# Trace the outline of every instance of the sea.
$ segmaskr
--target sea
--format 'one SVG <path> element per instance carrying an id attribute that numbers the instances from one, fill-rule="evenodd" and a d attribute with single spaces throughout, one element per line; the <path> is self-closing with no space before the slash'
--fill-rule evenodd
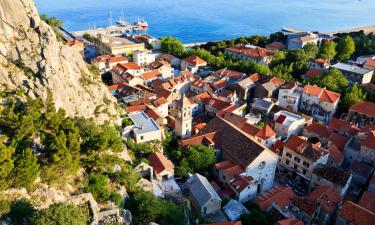
<path id="1" fill-rule="evenodd" d="M 64 22 L 64 27 L 71 31 L 90 29 L 94 27 L 106 27 L 111 24 L 110 13 L 112 17 L 112 23 L 123 17 L 129 22 L 133 22 L 139 18 L 144 18 L 149 24 L 148 34 L 158 37 L 173 36 L 178 38 L 185 43 L 194 43 L 229 39 L 256 34 L 265 35 L 279 31 L 285 27 L 308 31 L 316 31 L 327 32 L 370 25 L 375 25 L 375 0 L 35 0 L 40 13 L 44 13 L 50 16 L 55 16 Z"/>

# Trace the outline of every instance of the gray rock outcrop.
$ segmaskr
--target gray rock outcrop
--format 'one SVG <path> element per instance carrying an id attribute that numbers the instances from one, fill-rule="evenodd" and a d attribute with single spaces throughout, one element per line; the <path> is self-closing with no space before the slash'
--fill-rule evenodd
<path id="1" fill-rule="evenodd" d="M 64 108 L 68 115 L 73 116 L 81 116 L 87 118 L 93 117 L 99 124 L 107 120 L 113 122 L 118 121 L 119 117 L 119 110 L 116 109 L 115 100 L 111 95 L 104 84 L 100 82 L 100 77 L 96 77 L 91 74 L 81 56 L 76 49 L 68 47 L 57 41 L 56 36 L 52 28 L 43 21 L 40 18 L 33 0 L 0 0 L 0 91 L 6 91 L 23 90 L 27 96 L 34 98 L 46 99 L 48 90 L 52 92 L 56 108 Z"/>

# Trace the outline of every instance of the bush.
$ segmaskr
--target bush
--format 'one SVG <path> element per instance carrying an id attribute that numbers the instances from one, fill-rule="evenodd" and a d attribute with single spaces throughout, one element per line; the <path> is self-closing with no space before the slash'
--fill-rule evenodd
<path id="1" fill-rule="evenodd" d="M 9 213 L 11 210 L 11 202 L 7 200 L 3 199 L 0 199 L 0 219 L 5 215 Z"/>
<path id="2" fill-rule="evenodd" d="M 108 190 L 108 179 L 106 176 L 99 174 L 93 174 L 89 175 L 85 182 L 85 191 L 88 192 L 92 193 L 92 194 L 96 200 L 102 201 L 106 201 L 109 200 L 111 194 Z"/>
<path id="3" fill-rule="evenodd" d="M 79 207 L 69 204 L 57 203 L 59 204 L 52 204 L 49 208 L 39 211 L 33 219 L 31 224 L 34 225 L 87 225 L 89 221 L 89 214 L 87 206 L 83 207 Z"/>
<path id="4" fill-rule="evenodd" d="M 30 221 L 35 214 L 35 210 L 31 204 L 28 201 L 24 200 L 16 200 L 11 206 L 11 210 L 9 214 L 9 216 L 14 224 L 18 225 L 29 224 Z"/>

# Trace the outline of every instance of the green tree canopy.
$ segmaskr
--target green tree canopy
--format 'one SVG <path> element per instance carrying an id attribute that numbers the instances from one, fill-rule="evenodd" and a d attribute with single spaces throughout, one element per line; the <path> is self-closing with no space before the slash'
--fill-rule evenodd
<path id="1" fill-rule="evenodd" d="M 48 208 L 38 211 L 35 216 L 32 220 L 31 224 L 34 225 L 87 225 L 89 221 L 89 215 L 87 206 L 78 207 L 70 204 L 59 203 L 52 205 Z"/>
<path id="2" fill-rule="evenodd" d="M 336 48 L 337 53 L 336 57 L 337 59 L 342 61 L 350 59 L 351 55 L 355 52 L 355 44 L 352 37 L 348 35 L 347 35 L 343 37 L 338 41 Z"/>
<path id="3" fill-rule="evenodd" d="M 346 93 L 345 94 L 342 100 L 343 109 L 346 110 L 347 110 L 353 105 L 362 102 L 366 100 L 366 95 L 362 89 L 362 88 L 357 85 L 357 83 L 355 83 L 350 90 Z"/>
<path id="4" fill-rule="evenodd" d="M 161 39 L 161 50 L 163 53 L 167 53 L 175 56 L 180 57 L 182 56 L 185 50 L 185 49 L 182 43 L 177 39 L 170 36 Z"/>
<path id="5" fill-rule="evenodd" d="M 349 84 L 349 82 L 346 78 L 342 73 L 341 71 L 335 68 L 331 68 L 328 73 L 324 74 L 323 77 L 318 78 L 312 81 L 315 85 L 316 84 L 321 87 L 325 87 L 330 90 L 336 92 L 340 93 L 344 93 L 346 90 Z"/>
<path id="6" fill-rule="evenodd" d="M 14 166 L 12 158 L 13 149 L 12 149 L 8 147 L 4 144 L 4 138 L 0 138 L 0 190 L 3 190 L 7 188 L 9 183 L 8 176 L 11 172 Z"/>
<path id="7" fill-rule="evenodd" d="M 324 59 L 330 60 L 333 59 L 336 55 L 337 54 L 336 49 L 336 45 L 338 45 L 334 42 L 333 41 L 329 42 L 325 42 L 321 47 L 319 52 L 319 56 Z"/>
<path id="8" fill-rule="evenodd" d="M 215 151 L 213 148 L 207 147 L 203 145 L 198 145 L 196 146 L 189 146 L 188 148 L 178 151 L 177 150 L 175 154 L 180 154 L 179 158 L 177 159 L 179 162 L 175 172 L 179 175 L 184 176 L 188 173 L 207 171 L 211 165 L 215 162 Z M 178 157 L 173 157 L 176 158 Z"/>
<path id="9" fill-rule="evenodd" d="M 12 178 L 13 186 L 18 188 L 23 187 L 28 189 L 32 186 L 34 181 L 37 177 L 39 174 L 39 164 L 38 164 L 36 156 L 33 154 L 31 149 L 27 148 L 20 154 L 18 158 L 15 162 L 15 167 L 12 171 Z"/>
<path id="10" fill-rule="evenodd" d="M 314 59 L 318 53 L 319 49 L 317 45 L 314 43 L 310 43 L 306 44 L 303 48 L 303 49 L 305 52 L 305 53 L 309 59 Z"/>

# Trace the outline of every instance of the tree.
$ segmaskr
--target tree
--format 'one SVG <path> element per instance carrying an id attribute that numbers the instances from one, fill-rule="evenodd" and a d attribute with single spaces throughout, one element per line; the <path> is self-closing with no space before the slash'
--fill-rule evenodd
<path id="1" fill-rule="evenodd" d="M 28 189 L 32 186 L 34 181 L 37 177 L 39 173 L 39 164 L 38 164 L 36 156 L 32 153 L 31 149 L 27 148 L 20 154 L 18 158 L 15 162 L 15 167 L 12 172 L 12 178 L 13 186 L 17 188 L 23 187 Z"/>
<path id="2" fill-rule="evenodd" d="M 339 39 L 336 47 L 337 55 L 336 54 L 337 59 L 342 61 L 347 60 L 348 60 L 355 51 L 355 44 L 351 36 L 347 35 Z"/>
<path id="3" fill-rule="evenodd" d="M 163 53 L 167 53 L 178 57 L 181 57 L 185 50 L 185 49 L 182 43 L 177 39 L 170 36 L 161 39 L 161 50 Z"/>
<path id="4" fill-rule="evenodd" d="M 126 208 L 132 212 L 133 220 L 134 225 L 141 225 L 148 224 L 151 222 L 155 222 L 159 224 L 168 224 L 181 225 L 185 224 L 185 218 L 183 209 L 174 203 L 168 200 L 159 199 L 153 196 L 151 193 L 143 191 L 139 191 L 132 194 L 126 202 Z"/>
<path id="5" fill-rule="evenodd" d="M 215 162 L 215 151 L 213 148 L 207 147 L 203 145 L 198 145 L 196 146 L 190 146 L 187 148 L 180 151 L 182 155 L 181 156 L 180 161 L 178 165 L 176 173 L 182 176 L 186 175 L 186 173 L 200 172 L 205 171 Z"/>
<path id="6" fill-rule="evenodd" d="M 28 201 L 24 200 L 16 200 L 11 206 L 11 212 L 10 210 L 9 216 L 14 224 L 19 225 L 29 224 L 30 221 L 35 214 L 35 210 L 31 204 Z"/>
<path id="7" fill-rule="evenodd" d="M 321 58 L 329 60 L 333 59 L 337 53 L 336 50 L 336 46 L 337 44 L 335 42 L 331 41 L 332 42 L 328 42 L 324 43 L 320 49 L 319 54 Z"/>
<path id="8" fill-rule="evenodd" d="M 352 105 L 365 101 L 366 97 L 366 95 L 363 91 L 362 88 L 357 85 L 357 83 L 355 83 L 349 92 L 345 93 L 345 94 L 343 98 L 342 103 L 344 110 L 345 110 L 349 109 Z"/>
<path id="9" fill-rule="evenodd" d="M 316 78 L 318 79 L 311 81 L 315 84 L 316 84 L 321 87 L 325 87 L 330 90 L 336 92 L 340 93 L 344 93 L 346 90 L 349 84 L 349 82 L 346 78 L 342 73 L 341 71 L 335 68 L 331 68 L 333 69 L 330 69 L 328 73 L 327 73 L 321 78 Z"/>
<path id="10" fill-rule="evenodd" d="M 310 43 L 306 44 L 303 48 L 303 49 L 305 52 L 305 53 L 309 59 L 314 59 L 316 56 L 319 50 L 317 45 L 314 43 Z"/>
<path id="11" fill-rule="evenodd" d="M 9 174 L 10 174 L 14 166 L 12 158 L 13 149 L 8 147 L 4 144 L 4 138 L 0 138 L 0 190 L 6 189 L 8 185 L 9 180 L 7 179 Z"/>
<path id="12" fill-rule="evenodd" d="M 108 179 L 106 176 L 98 174 L 92 174 L 90 175 L 89 175 L 85 182 L 85 191 L 88 192 L 92 193 L 92 194 L 96 200 L 104 201 L 108 200 L 111 194 L 108 190 Z"/>
<path id="13" fill-rule="evenodd" d="M 89 215 L 87 207 L 78 207 L 71 204 L 57 203 L 59 204 L 52 204 L 49 208 L 43 209 L 37 212 L 31 223 L 33 225 L 84 225 L 88 224 L 89 220 Z"/>

